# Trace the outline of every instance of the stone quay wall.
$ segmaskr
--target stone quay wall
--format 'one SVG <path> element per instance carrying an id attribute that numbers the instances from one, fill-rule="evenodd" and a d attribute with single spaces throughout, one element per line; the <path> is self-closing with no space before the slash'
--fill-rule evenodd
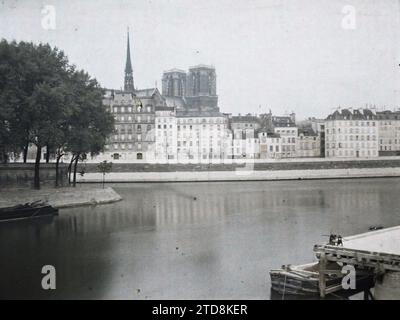
<path id="1" fill-rule="evenodd" d="M 33 186 L 34 170 L 34 163 L 9 163 L 7 164 L 0 164 L 0 189 L 7 188 L 30 188 Z M 42 186 L 55 186 L 55 164 L 53 163 L 46 164 L 42 163 L 40 166 L 40 178 Z M 60 186 L 65 186 L 68 184 L 67 169 L 67 165 L 63 164 L 60 164 L 59 169 L 59 179 Z"/>
<path id="2" fill-rule="evenodd" d="M 400 167 L 400 158 L 397 157 L 393 159 L 386 158 L 354 160 L 338 160 L 316 159 L 303 159 L 296 161 L 295 159 L 286 161 L 281 160 L 266 162 L 261 162 L 257 161 L 251 162 L 221 163 L 200 164 L 196 163 L 180 164 L 174 163 L 170 164 L 136 163 L 113 163 L 112 172 L 120 173 L 135 172 L 183 172 L 226 171 L 234 171 L 243 169 L 247 171 L 266 171 L 299 170 L 351 169 L 384 168 L 395 168 Z M 88 163 L 80 165 L 78 172 L 82 170 L 86 173 L 95 173 L 99 172 L 96 163 Z"/>

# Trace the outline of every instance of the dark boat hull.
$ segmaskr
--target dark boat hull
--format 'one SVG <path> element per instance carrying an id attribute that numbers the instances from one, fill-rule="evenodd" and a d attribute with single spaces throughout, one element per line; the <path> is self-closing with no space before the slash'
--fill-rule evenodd
<path id="1" fill-rule="evenodd" d="M 24 219 L 40 217 L 49 216 L 53 216 L 58 214 L 58 209 L 52 207 L 48 205 L 44 206 L 35 206 L 31 207 L 26 205 L 24 206 L 18 206 L 10 208 L 6 208 L 0 209 L 0 221 L 12 220 L 19 219 Z"/>
<path id="2" fill-rule="evenodd" d="M 274 291 L 280 294 L 284 294 L 299 295 L 303 296 L 308 295 L 319 295 L 319 276 L 318 263 L 309 263 L 309 264 L 294 266 L 284 266 L 280 269 L 270 270 L 271 287 Z M 327 286 L 335 285 L 340 283 L 342 276 L 338 276 L 331 274 L 327 274 L 326 282 Z M 332 264 L 329 269 L 333 270 L 337 269 L 337 264 Z"/>

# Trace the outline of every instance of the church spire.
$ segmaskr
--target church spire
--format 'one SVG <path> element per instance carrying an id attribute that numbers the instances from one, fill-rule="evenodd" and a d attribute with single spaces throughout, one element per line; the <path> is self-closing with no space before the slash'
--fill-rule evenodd
<path id="1" fill-rule="evenodd" d="M 129 29 L 128 27 L 127 34 L 127 53 L 125 70 L 124 87 L 124 91 L 134 92 L 133 70 L 132 67 L 130 49 L 129 33 Z"/>

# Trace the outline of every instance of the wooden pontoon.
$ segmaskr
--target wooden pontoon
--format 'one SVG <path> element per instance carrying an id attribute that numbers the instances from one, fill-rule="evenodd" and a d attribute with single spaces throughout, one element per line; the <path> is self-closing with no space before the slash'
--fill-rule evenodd
<path id="1" fill-rule="evenodd" d="M 371 270 L 377 279 L 388 271 L 400 272 L 400 226 L 388 228 L 343 238 L 343 246 L 329 245 L 314 245 L 314 251 L 319 261 L 319 288 L 320 296 L 324 297 L 328 294 L 337 291 L 342 290 L 342 286 L 330 287 L 328 283 L 329 279 L 324 271 L 330 263 L 334 262 L 342 264 L 352 265 L 357 269 Z M 364 289 L 365 295 L 374 284 L 368 283 Z"/>

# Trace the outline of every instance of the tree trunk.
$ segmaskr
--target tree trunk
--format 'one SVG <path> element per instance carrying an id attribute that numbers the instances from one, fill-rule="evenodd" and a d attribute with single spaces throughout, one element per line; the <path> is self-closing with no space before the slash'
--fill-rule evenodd
<path id="1" fill-rule="evenodd" d="M 27 161 L 27 157 L 29 145 L 29 142 L 27 142 L 23 149 L 23 163 L 26 163 Z"/>
<path id="2" fill-rule="evenodd" d="M 42 148 L 41 146 L 37 146 L 37 150 L 35 163 L 34 172 L 34 189 L 40 190 L 40 168 L 41 152 Z"/>
<path id="3" fill-rule="evenodd" d="M 72 155 L 70 163 L 68 167 L 68 183 L 71 184 L 71 179 L 72 165 L 75 159 L 74 155 L 73 157 Z"/>
<path id="4" fill-rule="evenodd" d="M 50 157 L 50 148 L 48 144 L 46 146 L 46 163 L 49 163 Z"/>
<path id="5" fill-rule="evenodd" d="M 2 161 L 2 163 L 6 164 L 8 161 L 8 155 L 3 148 L 0 151 L 1 153 L 0 158 Z"/>
<path id="6" fill-rule="evenodd" d="M 61 157 L 62 159 L 63 154 L 61 153 L 60 152 L 57 156 L 55 169 L 56 171 L 55 183 L 55 187 L 58 187 L 59 185 L 59 164 Z"/>
<path id="7" fill-rule="evenodd" d="M 79 159 L 79 153 L 76 157 L 74 165 L 73 183 L 73 187 L 76 187 L 76 178 L 77 166 Z"/>

